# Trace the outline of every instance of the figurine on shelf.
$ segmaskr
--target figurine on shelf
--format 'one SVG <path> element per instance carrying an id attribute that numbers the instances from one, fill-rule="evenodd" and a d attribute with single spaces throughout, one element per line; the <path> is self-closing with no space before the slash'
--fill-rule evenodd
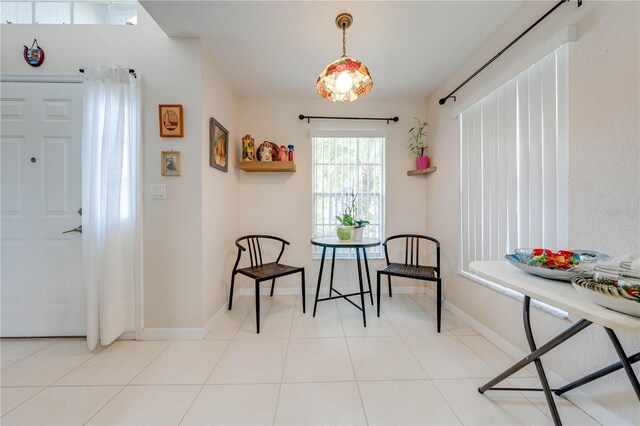
<path id="1" fill-rule="evenodd" d="M 268 141 L 264 141 L 260 146 L 258 150 L 258 161 L 274 161 L 275 157 L 277 157 L 278 146 L 273 143 Z"/>
<path id="2" fill-rule="evenodd" d="M 287 147 L 283 145 L 279 147 L 278 154 L 278 161 L 282 161 L 284 162 L 289 161 L 289 151 Z"/>
<path id="3" fill-rule="evenodd" d="M 289 157 L 289 161 L 294 161 L 294 145 L 288 145 Z"/>
<path id="4" fill-rule="evenodd" d="M 250 134 L 246 134 L 242 139 L 242 161 L 255 161 L 255 140 Z"/>

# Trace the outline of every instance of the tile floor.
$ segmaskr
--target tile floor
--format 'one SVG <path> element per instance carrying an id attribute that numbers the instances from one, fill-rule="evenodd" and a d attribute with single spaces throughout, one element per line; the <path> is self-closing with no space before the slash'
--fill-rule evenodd
<path id="1" fill-rule="evenodd" d="M 0 343 L 2 353 L 1 390 L 1 424 L 20 424 L 134 424 L 139 425 L 180 424 L 379 424 L 471 424 L 553 424 L 540 393 L 498 392 L 479 395 L 476 387 L 514 361 L 450 313 L 444 312 L 442 334 L 435 333 L 434 302 L 426 296 L 397 295 L 383 300 L 383 315 L 376 319 L 373 307 L 368 306 L 368 327 L 363 329 L 360 312 L 344 301 L 327 301 L 319 304 L 316 318 L 312 317 L 312 299 L 307 300 L 308 314 L 302 314 L 301 299 L 294 296 L 264 297 L 262 303 L 262 333 L 256 336 L 252 297 L 244 297 L 235 303 L 234 310 L 223 317 L 203 341 L 119 341 L 104 349 L 88 352 L 84 341 L 77 339 L 3 339 Z M 568 401 L 559 397 L 559 408 L 565 424 L 588 425 L 598 423 Z M 516 386 L 530 386 L 534 375 L 524 369 L 509 382 Z"/>

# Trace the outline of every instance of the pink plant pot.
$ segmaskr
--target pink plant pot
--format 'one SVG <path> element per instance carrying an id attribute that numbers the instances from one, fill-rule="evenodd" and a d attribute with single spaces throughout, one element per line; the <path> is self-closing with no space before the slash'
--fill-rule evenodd
<path id="1" fill-rule="evenodd" d="M 428 156 L 421 156 L 416 158 L 417 169 L 422 170 L 420 169 L 425 169 L 429 167 L 429 160 Z"/>

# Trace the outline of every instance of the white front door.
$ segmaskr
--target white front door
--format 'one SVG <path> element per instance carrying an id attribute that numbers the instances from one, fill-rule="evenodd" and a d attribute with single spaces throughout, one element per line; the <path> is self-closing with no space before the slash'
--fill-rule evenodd
<path id="1" fill-rule="evenodd" d="M 1 221 L 0 235 L 1 243 L 1 337 L 36 336 L 71 336 L 85 335 L 85 293 L 82 275 L 82 255 L 81 234 L 77 232 L 63 233 L 81 225 L 81 184 L 82 83 L 13 83 L 3 82 L 0 91 Z"/>

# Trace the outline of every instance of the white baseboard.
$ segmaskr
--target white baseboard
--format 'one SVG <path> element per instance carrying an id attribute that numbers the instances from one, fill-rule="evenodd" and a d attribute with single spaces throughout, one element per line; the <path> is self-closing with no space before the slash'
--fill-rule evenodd
<path id="1" fill-rule="evenodd" d="M 221 319 L 228 310 L 227 304 L 225 300 L 225 302 L 215 314 L 204 324 L 203 329 L 202 337 L 204 340 L 213 328 L 216 323 L 221 320 Z M 234 297 L 235 302 L 238 296 Z"/>
<path id="2" fill-rule="evenodd" d="M 187 328 L 144 328 L 142 331 L 142 340 L 204 340 L 206 337 L 214 326 L 223 316 L 227 311 L 227 306 L 226 303 L 201 327 Z"/>
<path id="3" fill-rule="evenodd" d="M 136 340 L 136 336 L 135 331 L 127 331 L 120 335 L 117 340 Z"/>
<path id="4" fill-rule="evenodd" d="M 144 328 L 142 331 L 142 341 L 157 340 L 203 340 L 203 327 L 195 327 L 193 328 Z"/>
<path id="5" fill-rule="evenodd" d="M 445 300 L 442 307 L 450 312 L 508 355 L 517 360 L 521 359 L 528 355 L 517 347 L 497 334 L 492 330 L 463 311 L 454 305 Z M 628 424 L 626 420 L 619 417 L 615 414 L 592 399 L 584 392 L 579 389 L 573 389 L 570 394 L 564 394 L 563 396 L 589 415 L 602 424 L 613 424 L 617 425 Z M 549 379 L 554 382 L 563 383 L 568 383 L 572 380 L 567 380 L 548 368 L 545 369 Z"/>

